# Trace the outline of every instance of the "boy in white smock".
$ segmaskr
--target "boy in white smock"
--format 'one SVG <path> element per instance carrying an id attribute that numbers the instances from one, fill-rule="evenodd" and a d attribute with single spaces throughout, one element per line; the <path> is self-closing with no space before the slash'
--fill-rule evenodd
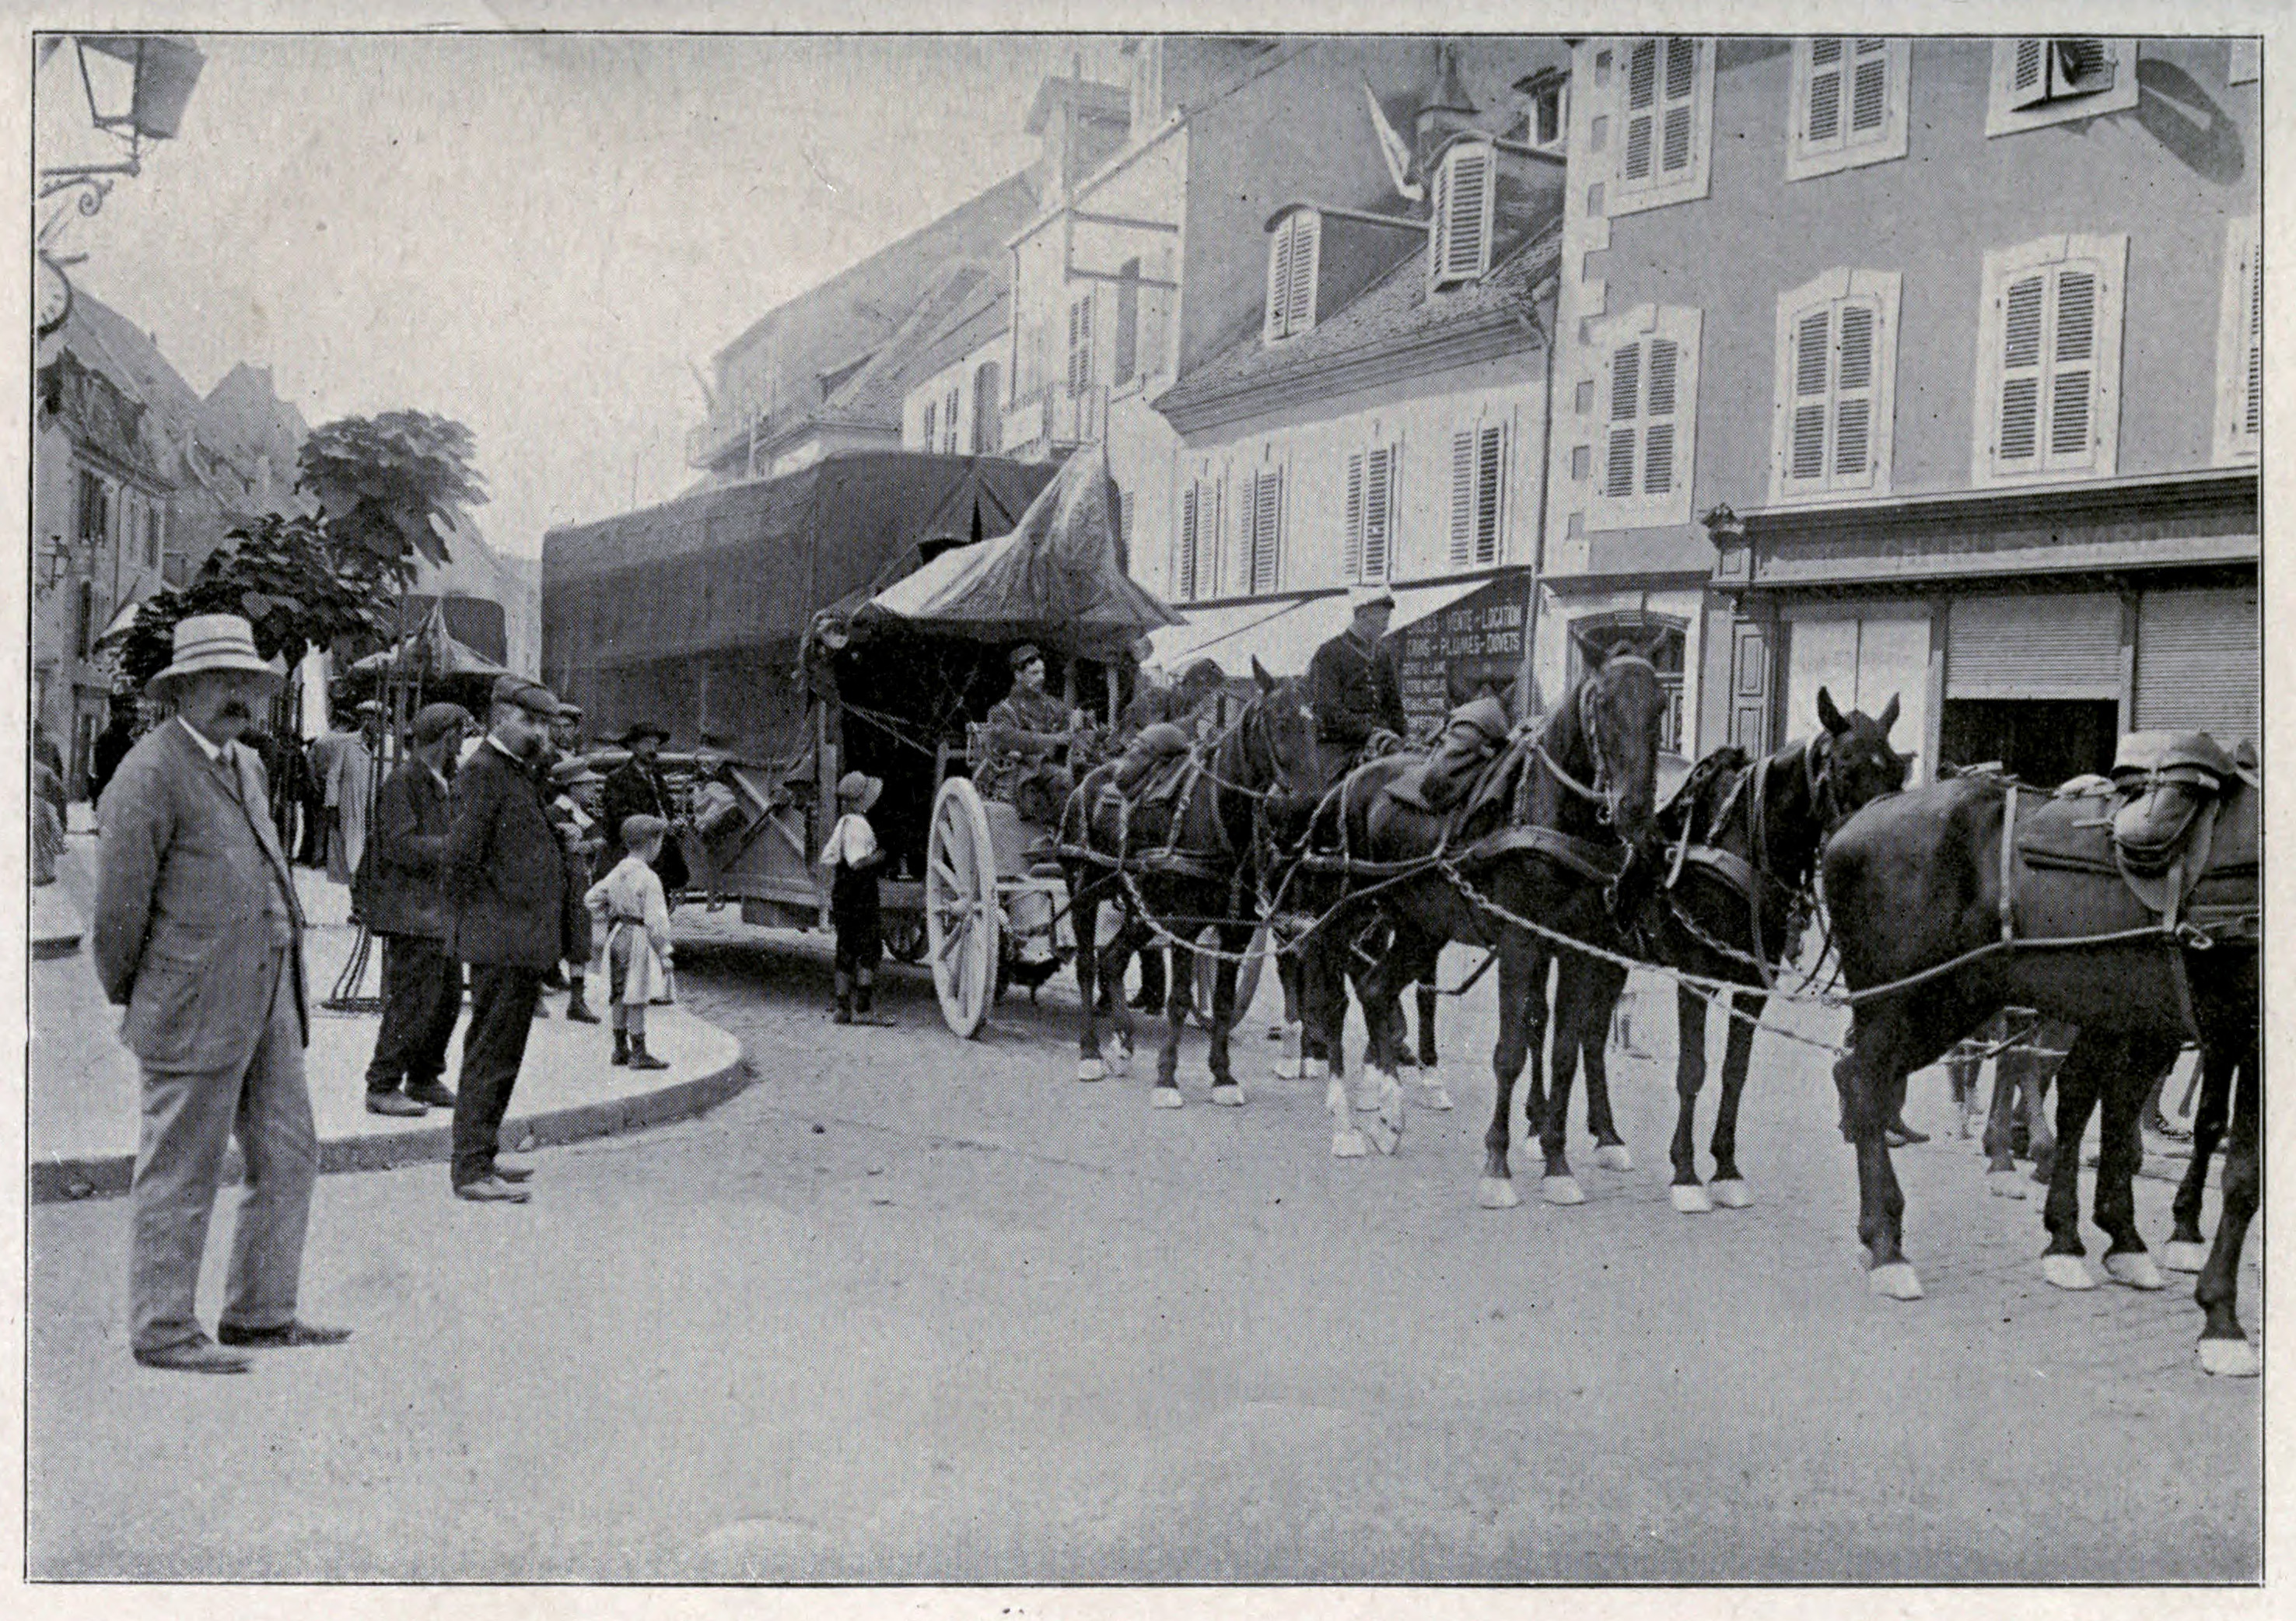
<path id="1" fill-rule="evenodd" d="M 644 1043 L 647 1004 L 667 990 L 672 952 L 666 894 L 652 864 L 659 855 L 668 824 L 660 817 L 641 814 L 626 818 L 619 830 L 625 855 L 620 862 L 586 893 L 585 905 L 607 929 L 603 948 L 608 971 L 614 1064 L 642 1069 L 667 1069 L 667 1062 L 649 1053 Z"/>
<path id="2" fill-rule="evenodd" d="M 890 1026 L 894 1020 L 873 1011 L 873 976 L 882 953 L 878 873 L 884 856 L 866 815 L 882 791 L 882 780 L 850 771 L 840 781 L 836 793 L 841 814 L 818 861 L 831 871 L 831 914 L 835 931 L 834 978 L 837 1023 Z"/>

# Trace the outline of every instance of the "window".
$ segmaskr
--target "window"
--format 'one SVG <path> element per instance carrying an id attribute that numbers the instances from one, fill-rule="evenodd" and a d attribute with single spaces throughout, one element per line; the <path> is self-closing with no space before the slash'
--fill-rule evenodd
<path id="1" fill-rule="evenodd" d="M 1246 482 L 1242 563 L 1243 577 L 1240 583 L 1246 594 L 1264 594 L 1280 589 L 1283 507 L 1281 469 L 1267 468 L 1248 476 Z"/>
<path id="2" fill-rule="evenodd" d="M 1996 484 L 2082 474 L 2109 475 L 2115 471 L 2126 235 L 2049 238 L 1985 255 L 1985 304 L 1980 313 L 1973 482 Z"/>
<path id="3" fill-rule="evenodd" d="M 1561 151 L 1568 130 L 1568 75 L 1557 70 L 1546 70 L 1518 85 L 1526 96 L 1527 143 L 1541 151 Z"/>
<path id="4" fill-rule="evenodd" d="M 2218 364 L 2218 395 L 2215 441 L 2216 460 L 2218 463 L 2256 460 L 2259 454 L 2262 401 L 2262 338 L 2263 273 L 2258 219 L 2252 217 L 2234 219 L 2227 226 Z"/>
<path id="5" fill-rule="evenodd" d="M 1383 581 L 1390 577 L 1392 554 L 1392 528 L 1395 502 L 1396 447 L 1389 445 L 1349 454 L 1346 463 L 1344 575 L 1350 583 Z"/>
<path id="6" fill-rule="evenodd" d="M 1504 423 L 1485 423 L 1453 435 L 1449 563 L 1456 568 L 1490 566 L 1501 561 L 1506 436 Z"/>
<path id="7" fill-rule="evenodd" d="M 1070 305 L 1068 314 L 1067 387 L 1070 394 L 1081 394 L 1090 387 L 1092 380 L 1092 297 L 1089 292 Z"/>
<path id="8" fill-rule="evenodd" d="M 1895 348 L 1901 276 L 1898 273 L 1835 270 L 1778 299 L 1771 497 L 1777 502 L 1840 492 L 1886 493 L 1890 487 Z"/>
<path id="9" fill-rule="evenodd" d="M 1907 150 L 1907 90 L 1909 43 L 1902 38 L 1826 37 L 1797 40 L 1794 49 L 1793 96 L 1785 178 L 1796 181 L 1865 164 L 1905 157 Z"/>
<path id="10" fill-rule="evenodd" d="M 90 568 L 105 538 L 110 526 L 108 491 L 102 480 L 94 473 L 83 470 L 78 476 L 77 511 L 78 538 L 88 555 Z"/>
<path id="11" fill-rule="evenodd" d="M 1636 39 L 1626 45 L 1622 112 L 1624 136 L 1620 147 L 1619 178 L 1607 201 L 1609 214 L 1616 216 L 1707 195 L 1710 138 L 1713 65 L 1712 41 L 1684 37 Z"/>
<path id="12" fill-rule="evenodd" d="M 1694 436 L 1700 311 L 1644 307 L 1599 325 L 1592 335 L 1600 371 L 1595 391 L 1598 416 L 1588 526 L 1598 528 L 1688 522 Z"/>
<path id="13" fill-rule="evenodd" d="M 74 642 L 75 656 L 84 659 L 90 656 L 94 638 L 98 634 L 95 587 L 91 580 L 84 578 L 78 582 L 76 596 L 76 618 Z"/>
<path id="14" fill-rule="evenodd" d="M 998 447 L 996 440 L 1001 406 L 1001 367 L 997 362 L 985 362 L 975 370 L 973 381 L 974 411 L 972 446 L 974 454 L 993 454 Z"/>
<path id="15" fill-rule="evenodd" d="M 1270 343 L 1310 331 L 1314 325 L 1316 290 L 1320 255 L 1320 217 L 1312 209 L 1298 209 L 1281 218 L 1271 232 L 1264 339 Z"/>
<path id="16" fill-rule="evenodd" d="M 1200 479 L 1190 483 L 1181 492 L 1172 575 L 1176 594 L 1181 601 L 1195 601 L 1219 595 L 1220 537 L 1224 515 L 1221 487 L 1212 479 Z"/>
<path id="17" fill-rule="evenodd" d="M 1137 257 L 1126 260 L 1119 268 L 1116 299 L 1117 308 L 1113 382 L 1119 387 L 1132 381 L 1137 370 L 1137 344 L 1139 318 L 1141 261 Z"/>
<path id="18" fill-rule="evenodd" d="M 1438 166 L 1431 213 L 1432 234 L 1430 259 L 1430 285 L 1436 289 L 1472 282 L 1489 269 L 1494 200 L 1494 151 L 1488 141 L 1469 138 L 1452 144 Z"/>
<path id="19" fill-rule="evenodd" d="M 145 517 L 145 567 L 155 569 L 160 566 L 162 546 L 162 528 L 164 510 L 155 503 L 147 507 Z"/>
<path id="20" fill-rule="evenodd" d="M 941 447 L 946 454 L 957 454 L 959 447 L 959 421 L 961 400 L 961 385 L 952 385 L 946 395 L 943 405 L 943 439 Z"/>
<path id="21" fill-rule="evenodd" d="M 928 402 L 924 408 L 920 448 L 929 454 L 935 450 L 938 436 L 937 430 L 939 418 L 937 403 Z"/>
<path id="22" fill-rule="evenodd" d="M 1996 39 L 1985 133 L 1992 136 L 2136 108 L 2138 93 L 2134 38 L 2022 37 Z"/>

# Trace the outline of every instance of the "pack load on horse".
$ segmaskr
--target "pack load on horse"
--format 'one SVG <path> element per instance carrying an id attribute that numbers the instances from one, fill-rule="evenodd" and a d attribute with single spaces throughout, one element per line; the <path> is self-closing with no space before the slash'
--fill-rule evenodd
<path id="1" fill-rule="evenodd" d="M 1684 1215 L 1749 1205 L 1752 1196 L 1736 1158 L 1736 1126 L 1757 1022 L 1815 912 L 1814 873 L 1824 839 L 1865 804 L 1902 790 L 1908 762 L 1887 741 L 1900 708 L 1894 695 L 1878 717 L 1840 712 L 1826 689 L 1817 693 L 1818 732 L 1759 759 L 1727 745 L 1698 761 L 1657 816 L 1666 847 L 1662 876 L 1633 913 L 1614 921 L 1605 958 L 1557 946 L 1551 1072 L 1542 1136 L 1548 1161 L 1541 1191 L 1554 1202 L 1576 1203 L 1582 1197 L 1563 1153 L 1568 1104 L 1576 1067 L 1584 1065 L 1598 1164 L 1622 1170 L 1632 1164 L 1611 1124 L 1603 1050 L 1629 971 L 1616 957 L 1628 954 L 1715 985 L 1712 993 L 1678 978 L 1677 1120 L 1671 1144 L 1670 1204 Z M 1706 1019 L 1710 1000 L 1728 1017 L 1720 1097 L 1709 1150 L 1716 1167 L 1710 1188 L 1696 1174 L 1696 1105 L 1706 1075 Z M 1505 1166 L 1505 1120 L 1494 1119 L 1493 1176 Z"/>
<path id="2" fill-rule="evenodd" d="M 1595 661 L 1542 724 L 1509 726 L 1505 744 L 1474 767 L 1451 771 L 1479 751 L 1488 716 L 1476 705 L 1451 728 L 1442 762 L 1395 754 L 1357 765 L 1316 806 L 1279 902 L 1301 951 L 1301 1006 L 1310 1041 L 1332 1063 L 1324 1102 L 1333 1119 L 1332 1154 L 1353 1158 L 1366 1151 L 1365 1134 L 1355 1128 L 1341 1059 L 1347 987 L 1352 985 L 1369 1028 L 1365 1063 L 1371 1085 L 1369 1144 L 1392 1153 L 1403 1136 L 1399 995 L 1410 983 L 1432 984 L 1439 951 L 1453 939 L 1486 946 L 1499 962 L 1500 1032 L 1493 1060 L 1503 1119 L 1527 1050 L 1531 968 L 1541 929 L 1592 930 L 1608 898 L 1636 884 L 1631 854 L 1655 855 L 1654 790 L 1665 693 L 1648 659 L 1631 651 Z M 1486 1181 L 1485 1202 L 1512 1202 L 1502 1153 L 1496 1175 Z"/>
<path id="3" fill-rule="evenodd" d="M 2236 1077 L 2218 1230 L 2195 1294 L 2207 1316 L 2198 1352 L 2208 1371 L 2253 1374 L 2258 1362 L 2237 1321 L 2237 1263 L 2258 1199 L 2261 777 L 2204 734 L 2134 733 L 2122 738 L 2110 782 L 2078 779 L 2053 795 L 1990 774 L 1956 777 L 1870 805 L 1845 823 L 1823 858 L 1824 892 L 1855 1011 L 1849 1052 L 1834 1066 L 1845 1135 L 1857 1151 L 1861 1239 L 1868 1248 L 1870 1287 L 1890 1298 L 1918 1299 L 1921 1281 L 1901 1249 L 1904 1202 L 1883 1135 L 1911 1070 L 1929 1063 L 2005 1005 L 2028 1007 L 2079 1028 L 2056 1076 L 2058 1167 L 2067 1167 L 2101 1098 L 2103 1119 L 2094 1216 L 2109 1238 L 2106 1273 L 2131 1288 L 2160 1288 L 2163 1281 L 2135 1225 L 2133 1181 L 2142 1150 L 2138 1116 L 2152 1082 L 2187 1039 L 2197 1039 L 2207 1064 Z M 2079 1229 L 2078 1175 L 2053 1175 L 2048 1189 L 2044 1278 L 2061 1288 L 2094 1288 Z"/>

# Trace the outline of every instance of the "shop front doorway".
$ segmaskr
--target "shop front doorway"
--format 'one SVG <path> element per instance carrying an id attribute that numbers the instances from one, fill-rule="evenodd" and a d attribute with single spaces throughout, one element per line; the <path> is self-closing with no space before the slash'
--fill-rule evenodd
<path id="1" fill-rule="evenodd" d="M 1944 764 L 1959 768 L 1994 761 L 2024 782 L 2052 788 L 2072 776 L 2109 772 L 2119 736 L 2119 705 L 2111 700 L 1947 700 L 1941 713 L 1940 754 Z"/>

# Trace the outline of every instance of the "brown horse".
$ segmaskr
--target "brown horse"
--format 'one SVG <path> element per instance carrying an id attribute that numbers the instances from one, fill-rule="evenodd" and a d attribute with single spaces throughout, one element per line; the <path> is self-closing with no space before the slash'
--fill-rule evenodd
<path id="1" fill-rule="evenodd" d="M 1504 1109 L 1529 1045 L 1530 970 L 1538 941 L 1504 914 L 1591 929 L 1607 892 L 1622 880 L 1630 849 L 1652 839 L 1656 764 L 1667 697 L 1647 658 L 1614 653 L 1587 670 L 1533 737 L 1521 733 L 1461 811 L 1444 815 L 1417 811 L 1384 792 L 1416 763 L 1405 757 L 1374 760 L 1354 770 L 1318 808 L 1306 843 L 1311 853 L 1292 877 L 1292 906 L 1321 916 L 1304 944 L 1302 1012 L 1308 1032 L 1332 1066 L 1324 1099 L 1334 1123 L 1332 1153 L 1346 1158 L 1365 1152 L 1365 1134 L 1354 1126 L 1341 1059 L 1348 983 L 1352 981 L 1369 1030 L 1365 1060 L 1377 1113 L 1369 1123 L 1371 1142 L 1386 1153 L 1399 1146 L 1404 1125 L 1399 1069 L 1402 991 L 1412 983 L 1433 984 L 1435 955 L 1450 940 L 1483 944 L 1497 954 L 1501 1027 L 1492 1061 Z"/>
<path id="2" fill-rule="evenodd" d="M 1903 1301 L 1921 1298 L 1920 1280 L 1901 1249 L 1904 1201 L 1883 1134 L 1903 1101 L 1906 1078 L 2005 1005 L 2030 1007 L 2079 1027 L 2057 1075 L 2057 1169 L 2046 1196 L 2044 1278 L 2061 1288 L 2095 1287 L 2082 1258 L 2074 1151 L 2101 1097 L 2104 1126 L 2093 1213 L 2111 1240 L 2105 1267 L 2114 1280 L 2142 1289 L 2163 1286 L 2135 1223 L 2133 1182 L 2142 1146 L 2136 1119 L 2152 1080 L 2195 1027 L 2204 1051 L 2255 1076 L 2260 1041 L 2257 938 L 2238 918 L 2209 934 L 2161 932 L 2153 914 L 2117 874 L 2033 870 L 2003 848 L 2013 785 L 1994 775 L 1947 780 L 1867 806 L 1841 828 L 1823 857 L 1824 885 L 1846 982 L 1857 995 L 1850 1052 L 1834 1066 L 1844 1135 L 1856 1148 L 1860 1189 L 1859 1235 L 1867 1248 L 1874 1292 Z M 2254 1373 L 2258 1363 L 2237 1321 L 2236 1265 L 2259 1191 L 2254 1109 L 2235 1112 L 2224 1182 L 2224 1219 L 2195 1297 L 2207 1314 L 2199 1355 L 2210 1372 Z M 2259 791 L 2234 780 L 2225 792 L 2219 829 L 2255 815 Z M 2118 936 L 2112 942 L 2044 949 L 2030 941 Z"/>
<path id="3" fill-rule="evenodd" d="M 1321 787 L 1320 759 L 1302 682 L 1271 677 L 1254 659 L 1258 692 L 1234 724 L 1211 741 L 1193 744 L 1177 794 L 1164 801 L 1129 803 L 1109 782 L 1117 762 L 1096 767 L 1078 786 L 1063 812 L 1060 856 L 1070 895 L 1081 1004 L 1078 1079 L 1099 1080 L 1109 1071 L 1101 1049 L 1100 1018 L 1104 1011 L 1115 1027 L 1111 1052 L 1119 1074 L 1128 1063 L 1134 1022 L 1119 995 L 1104 1010 L 1096 989 L 1103 975 L 1120 984 L 1124 966 L 1134 953 L 1171 947 L 1164 1003 L 1166 1031 L 1152 1100 L 1157 1108 L 1182 1105 L 1177 1077 L 1178 1040 L 1195 983 L 1192 942 L 1210 924 L 1218 937 L 1213 1001 L 1209 1023 L 1213 1102 L 1239 1106 L 1245 1099 L 1230 1061 L 1238 962 L 1258 925 L 1263 879 L 1272 842 L 1269 806 L 1313 800 Z M 1122 920 L 1112 941 L 1094 951 L 1103 905 L 1115 905 Z"/>
<path id="4" fill-rule="evenodd" d="M 1710 1150 L 1716 1168 L 1710 1188 L 1698 1177 L 1694 1134 L 1698 1100 L 1705 1080 L 1708 995 L 1678 984 L 1677 1120 L 1671 1145 L 1673 1208 L 1685 1214 L 1747 1207 L 1753 1198 L 1736 1159 L 1736 1123 L 1756 1029 L 1779 966 L 1790 960 L 1809 914 L 1812 872 L 1825 838 L 1862 806 L 1902 790 L 1909 759 L 1893 751 L 1887 736 L 1900 710 L 1894 694 L 1877 718 L 1857 710 L 1845 717 L 1823 688 L 1816 696 L 1821 731 L 1758 762 L 1728 747 L 1703 758 L 1660 815 L 1660 831 L 1671 847 L 1665 883 L 1647 899 L 1628 929 L 1648 961 L 1742 987 L 1713 998 L 1728 1017 L 1720 1096 Z M 1587 1068 L 1588 1124 L 1597 1141 L 1597 1163 L 1625 1170 L 1632 1163 L 1611 1123 L 1603 1051 L 1628 972 L 1610 961 L 1562 948 L 1556 977 L 1552 1073 L 1543 1137 L 1548 1160 L 1542 1192 L 1552 1203 L 1576 1204 L 1583 1198 L 1562 1153 L 1574 1068 Z"/>

